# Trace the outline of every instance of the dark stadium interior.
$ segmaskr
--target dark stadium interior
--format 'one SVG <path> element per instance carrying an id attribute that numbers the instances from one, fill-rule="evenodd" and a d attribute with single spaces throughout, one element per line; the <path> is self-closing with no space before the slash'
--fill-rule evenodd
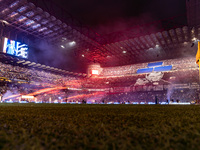
<path id="1" fill-rule="evenodd" d="M 180 31 L 180 35 L 175 34 L 172 36 L 185 36 L 183 32 L 183 27 L 187 25 L 186 5 L 181 0 L 174 2 L 173 0 L 160 2 L 156 0 L 152 0 L 144 2 L 138 0 L 134 1 L 128 0 L 124 2 L 120 1 L 102 1 L 98 2 L 88 1 L 75 1 L 71 2 L 59 0 L 55 1 L 55 0 L 48 1 L 42 0 L 29 0 L 36 6 L 29 6 L 33 9 L 37 6 L 47 12 L 55 17 L 70 26 L 69 29 L 56 35 L 57 28 L 52 34 L 46 34 L 50 36 L 39 35 L 40 39 L 36 38 L 34 33 L 28 32 L 25 35 L 17 34 L 17 38 L 20 40 L 27 40 L 27 35 L 30 48 L 30 60 L 36 62 L 43 64 L 48 65 L 75 72 L 81 72 L 86 73 L 87 65 L 93 62 L 97 62 L 103 66 L 115 66 L 126 65 L 136 63 L 153 61 L 179 57 L 190 54 L 194 54 L 193 48 L 188 49 L 192 43 L 190 38 L 186 48 L 182 45 L 184 41 L 173 41 L 173 43 L 163 43 L 167 41 L 167 34 L 173 35 L 168 31 L 171 29 L 182 28 Z M 158 42 L 154 41 L 148 41 L 148 37 L 144 37 L 153 34 L 158 38 Z M 65 48 L 59 47 L 71 41 L 75 41 L 77 45 L 73 46 L 65 45 Z M 158 44 L 159 41 L 162 45 L 161 49 L 157 50 L 152 49 Z M 14 28 L 10 34 L 16 37 L 16 34 L 20 32 Z M 140 45 L 137 49 L 133 49 L 133 46 L 137 46 L 137 44 Z M 159 34 L 162 33 L 166 35 L 166 38 Z M 82 33 L 87 37 L 80 37 Z M 53 28 L 59 27 L 54 24 Z M 75 30 L 70 30 L 71 26 Z M 10 27 L 5 26 L 9 29 L 6 30 L 10 30 Z M 170 52 L 173 48 L 173 54 Z M 186 33 L 190 37 L 190 33 Z M 42 10 L 37 10 L 38 13 Z M 46 24 L 51 25 L 51 22 Z M 124 51 L 126 54 L 121 53 Z M 150 37 L 151 40 L 154 37 Z M 153 55 L 149 56 L 149 53 Z M 163 5 L 165 6 L 163 10 Z M 146 40 L 148 44 L 146 45 Z"/>
<path id="2" fill-rule="evenodd" d="M 94 47 L 89 43 L 84 47 L 78 48 L 73 49 L 73 52 L 69 50 L 62 61 L 66 67 L 66 61 L 73 67 L 65 69 L 73 69 L 70 71 L 76 71 L 82 69 L 79 71 L 86 71 L 86 67 L 88 63 L 94 62 L 98 62 L 104 66 L 115 66 L 124 65 L 141 62 L 148 61 L 161 60 L 164 58 L 170 58 L 175 57 L 181 55 L 173 53 L 173 56 L 168 56 L 161 51 L 157 52 L 152 58 L 139 56 L 130 52 L 131 51 L 130 46 L 125 43 L 119 43 L 117 42 L 137 37 L 158 32 L 167 30 L 178 27 L 182 27 L 187 24 L 186 15 L 186 10 L 185 3 L 180 3 L 180 1 L 162 1 L 162 3 L 154 0 L 143 2 L 137 0 L 133 1 L 129 0 L 124 2 L 120 1 L 99 1 L 101 2 L 87 1 L 82 2 L 76 1 L 70 2 L 59 0 L 61 1 L 52 1 L 53 5 L 55 4 L 57 7 L 53 7 L 48 2 L 36 0 L 35 3 L 48 12 L 54 14 L 57 18 L 62 19 L 62 15 L 71 15 L 74 25 L 80 27 L 79 30 L 88 30 L 81 27 L 87 27 L 90 32 L 86 34 L 98 44 Z M 119 44 L 117 49 L 117 56 L 111 59 L 110 60 L 110 56 L 113 56 L 112 49 L 113 47 L 116 51 L 115 46 L 109 44 Z M 128 51 L 127 56 L 120 55 L 120 52 L 125 50 Z M 62 9 L 60 8 L 64 9 L 65 13 L 61 14 L 57 9 Z M 143 51 L 146 53 L 143 46 L 139 52 Z M 165 9 L 160 8 L 165 4 Z M 165 47 L 165 49 L 171 49 L 171 47 Z M 70 59 L 72 55 L 76 58 Z M 149 25 L 152 25 L 152 28 L 149 28 Z M 111 50 L 109 47 L 106 46 L 111 46 Z M 53 62 L 56 62 L 55 58 Z M 175 8 L 170 8 L 173 6 Z M 80 64 L 85 64 L 81 66 Z M 105 44 L 109 45 L 104 46 Z M 81 57 L 84 55 L 84 58 Z M 166 9 L 169 11 L 164 10 Z"/>
<path id="3" fill-rule="evenodd" d="M 75 0 L 71 1 L 63 0 L 0 0 L 0 149 L 81 149 L 118 149 L 122 150 L 129 149 L 199 149 L 200 121 L 199 117 L 200 89 L 200 0 L 102 0 L 98 1 L 88 0 Z"/>
<path id="4" fill-rule="evenodd" d="M 173 84 L 175 89 L 181 89 L 189 88 L 193 91 L 198 89 L 198 68 L 195 62 L 195 56 L 200 34 L 200 30 L 198 22 L 198 13 L 193 13 L 196 8 L 195 2 L 187 1 L 183 3 L 182 1 L 165 0 L 161 2 L 157 0 L 151 0 L 143 2 L 138 0 L 116 1 L 104 1 L 94 2 L 90 0 L 84 2 L 80 1 L 49 0 L 48 2 L 44 0 L 12 0 L 8 1 L 2 0 L 0 2 L 1 39 L 0 44 L 1 51 L 0 55 L 1 61 L 1 79 L 6 88 L 1 92 L 4 93 L 10 88 L 11 92 L 15 87 L 26 87 L 22 93 L 33 93 L 38 89 L 54 87 L 64 88 L 74 90 L 88 91 L 92 94 L 104 91 L 104 96 L 110 93 L 125 91 L 132 92 L 153 90 L 167 92 Z M 185 101 L 195 100 L 189 98 Z M 23 85 L 17 85 L 17 83 L 23 83 Z M 83 93 L 82 96 L 88 95 Z"/>

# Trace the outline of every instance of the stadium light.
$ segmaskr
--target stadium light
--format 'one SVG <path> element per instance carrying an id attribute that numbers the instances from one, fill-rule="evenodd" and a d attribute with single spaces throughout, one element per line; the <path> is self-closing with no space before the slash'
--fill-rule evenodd
<path id="1" fill-rule="evenodd" d="M 123 51 L 124 54 L 128 52 L 127 51 Z"/>
<path id="2" fill-rule="evenodd" d="M 73 41 L 69 43 L 70 46 L 74 46 L 76 43 L 77 42 Z"/>
<path id="3" fill-rule="evenodd" d="M 61 41 L 63 42 L 67 40 L 67 38 L 66 37 L 62 37 Z"/>
<path id="4" fill-rule="evenodd" d="M 83 53 L 82 56 L 83 57 L 85 57 Z"/>
<path id="5" fill-rule="evenodd" d="M 61 48 L 65 48 L 65 46 L 63 45 L 61 45 Z"/>
<path id="6" fill-rule="evenodd" d="M 192 40 L 192 41 L 196 42 L 197 40 L 198 39 L 194 37 Z"/>

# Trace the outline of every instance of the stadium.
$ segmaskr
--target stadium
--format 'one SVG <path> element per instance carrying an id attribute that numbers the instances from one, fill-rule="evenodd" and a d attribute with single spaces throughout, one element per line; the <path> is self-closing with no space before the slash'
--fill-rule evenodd
<path id="1" fill-rule="evenodd" d="M 164 1 L 162 5 L 153 0 L 149 3 L 142 3 L 136 0 L 123 2 L 101 2 L 97 7 L 94 2 L 88 1 L 83 4 L 79 1 L 73 3 L 60 0 L 55 1 L 37 0 L 0 0 L 0 97 L 1 119 L 0 130 L 3 135 L 0 139 L 0 147 L 6 149 L 184 149 L 198 149 L 199 120 L 200 86 L 200 70 L 199 66 L 200 54 L 200 15 L 200 0 L 172 1 Z M 126 10 L 129 15 L 122 14 Z M 112 13 L 108 13 L 110 8 Z M 128 9 L 133 10 L 128 13 Z"/>

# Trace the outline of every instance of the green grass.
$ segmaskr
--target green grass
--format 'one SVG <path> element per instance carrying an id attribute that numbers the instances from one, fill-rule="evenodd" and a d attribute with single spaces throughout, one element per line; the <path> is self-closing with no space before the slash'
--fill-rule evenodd
<path id="1" fill-rule="evenodd" d="M 121 150 L 126 149 L 150 149 L 154 150 L 161 149 L 171 150 L 176 149 L 200 149 L 200 106 L 179 106 L 131 105 L 79 105 L 57 104 L 0 104 L 0 149 L 48 149 L 86 149 L 84 150 L 93 149 L 117 149 Z"/>

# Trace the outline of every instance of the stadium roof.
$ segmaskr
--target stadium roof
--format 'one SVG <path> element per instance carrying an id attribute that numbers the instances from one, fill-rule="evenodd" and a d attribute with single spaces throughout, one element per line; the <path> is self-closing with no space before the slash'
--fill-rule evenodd
<path id="1" fill-rule="evenodd" d="M 42 69 L 42 70 L 55 73 L 60 74 L 74 76 L 74 77 L 76 76 L 81 77 L 85 77 L 88 75 L 84 73 L 76 73 L 72 72 L 57 68 L 48 66 L 33 62 L 27 60 L 21 59 L 17 57 L 14 57 L 10 55 L 2 53 L 0 53 L 0 58 L 1 62 L 3 62 L 9 64 L 25 67 L 38 69 Z"/>
<path id="2" fill-rule="evenodd" d="M 62 41 L 69 40 L 73 41 L 75 40 L 78 46 L 82 48 L 85 46 L 88 47 L 98 46 L 98 44 L 93 40 L 86 35 L 80 32 L 79 30 L 84 30 L 79 25 L 75 26 L 70 20 L 70 23 L 66 22 L 66 23 L 49 14 L 48 12 L 42 10 L 41 8 L 37 7 L 32 3 L 25 0 L 1 0 L 0 3 L 0 15 L 1 20 L 5 20 L 5 24 L 6 23 L 10 26 L 14 27 L 14 29 L 17 29 L 28 34 L 38 38 L 47 40 L 48 42 L 57 43 L 61 43 Z"/>
<path id="3" fill-rule="evenodd" d="M 108 66 L 125 65 L 147 61 L 152 61 L 182 56 L 183 50 L 188 48 L 191 43 L 200 38 L 200 28 L 196 27 L 193 28 L 187 27 L 186 18 L 186 12 L 180 15 L 174 14 L 176 16 L 169 17 L 169 18 L 151 22 L 138 25 L 131 25 L 128 29 L 107 34 L 101 36 L 88 27 L 86 27 L 78 21 L 62 7 L 54 5 L 53 0 L 46 2 L 43 0 L 29 0 L 31 1 L 23 0 L 0 0 L 0 19 L 2 23 L 3 33 L 0 33 L 4 36 L 10 37 L 20 35 L 17 33 L 23 34 L 23 43 L 28 39 L 33 38 L 45 40 L 50 43 L 62 49 L 63 48 L 72 49 L 75 55 L 74 59 L 78 59 L 84 63 L 98 62 L 103 66 Z M 190 50 L 188 54 L 193 55 L 194 51 Z M 45 68 L 45 65 L 41 65 L 40 68 Z M 29 65 L 34 66 L 30 61 Z M 60 0 L 56 3 L 59 5 Z M 119 7 L 115 8 L 119 10 Z"/>

